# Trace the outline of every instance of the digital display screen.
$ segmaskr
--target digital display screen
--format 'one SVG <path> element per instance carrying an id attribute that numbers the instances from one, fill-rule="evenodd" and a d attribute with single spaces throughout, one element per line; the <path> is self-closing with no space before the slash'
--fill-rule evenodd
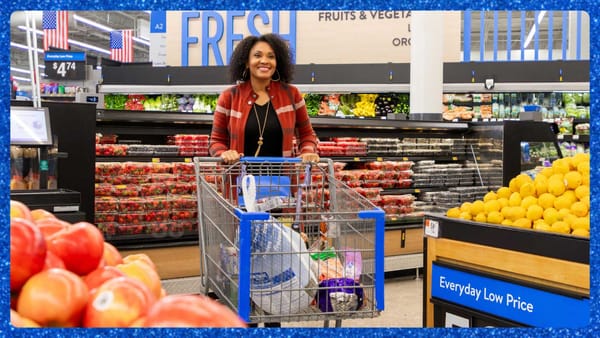
<path id="1" fill-rule="evenodd" d="M 28 107 L 16 107 L 10 106 L 10 141 L 11 145 L 52 145 L 52 138 L 48 108 L 44 107 L 40 108 Z"/>

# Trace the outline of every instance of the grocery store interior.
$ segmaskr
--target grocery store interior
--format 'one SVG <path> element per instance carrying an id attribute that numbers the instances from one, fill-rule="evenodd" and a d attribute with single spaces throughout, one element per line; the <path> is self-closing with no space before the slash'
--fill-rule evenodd
<path id="1" fill-rule="evenodd" d="M 10 17 L 11 126 L 10 179 L 11 198 L 32 210 L 45 209 L 67 223 L 89 222 L 124 256 L 141 254 L 151 258 L 163 295 L 208 294 L 249 323 L 281 322 L 282 327 L 584 327 L 590 319 L 589 221 L 590 87 L 589 16 L 583 11 L 506 11 L 16 11 Z M 229 87 L 226 65 L 235 43 L 245 37 L 270 32 L 279 33 L 291 46 L 295 67 L 293 83 L 300 91 L 318 140 L 318 154 L 327 161 L 291 173 L 290 187 L 256 214 L 238 202 L 233 182 L 256 165 L 268 177 L 286 166 L 281 163 L 239 163 L 228 169 L 208 157 L 209 138 L 218 95 Z M 292 277 L 261 283 L 257 274 L 274 275 L 274 265 L 267 251 L 287 246 L 279 261 L 289 261 Z M 282 236 L 262 244 L 259 235 L 274 236 L 265 224 Z M 559 306 L 569 310 L 570 317 L 548 310 Z M 26 123 L 34 123 L 36 133 L 30 133 Z M 258 180 L 257 188 L 274 183 Z"/>

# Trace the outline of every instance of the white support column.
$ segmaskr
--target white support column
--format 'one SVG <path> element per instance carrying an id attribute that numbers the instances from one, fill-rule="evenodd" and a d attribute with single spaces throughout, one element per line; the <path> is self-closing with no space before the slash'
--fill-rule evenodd
<path id="1" fill-rule="evenodd" d="M 441 120 L 443 87 L 443 59 L 444 37 L 444 14 L 440 11 L 413 11 L 411 18 L 411 49 L 410 72 L 410 120 Z"/>

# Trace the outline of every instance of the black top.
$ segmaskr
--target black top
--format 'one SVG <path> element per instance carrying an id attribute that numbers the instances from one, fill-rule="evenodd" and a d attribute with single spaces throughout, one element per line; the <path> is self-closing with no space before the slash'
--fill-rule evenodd
<path id="1" fill-rule="evenodd" d="M 268 156 L 273 157 L 282 157 L 282 145 L 283 133 L 274 108 L 269 104 L 268 117 L 263 135 L 263 144 L 258 155 L 260 157 Z M 244 148 L 244 156 L 253 157 L 258 147 L 259 133 L 259 122 L 261 129 L 263 125 L 267 107 L 267 102 L 263 105 L 259 105 L 255 103 L 251 109 L 248 118 L 245 131 Z M 258 121 L 254 111 L 255 107 L 258 114 Z"/>

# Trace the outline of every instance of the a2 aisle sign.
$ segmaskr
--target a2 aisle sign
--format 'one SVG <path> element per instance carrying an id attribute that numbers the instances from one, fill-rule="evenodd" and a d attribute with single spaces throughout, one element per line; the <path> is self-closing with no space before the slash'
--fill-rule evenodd
<path id="1" fill-rule="evenodd" d="M 454 269 L 433 263 L 432 267 L 431 280 L 431 296 L 469 308 L 526 325 L 536 327 L 572 328 L 583 327 L 589 324 L 590 312 L 589 299 L 571 297 L 484 276 Z"/>

